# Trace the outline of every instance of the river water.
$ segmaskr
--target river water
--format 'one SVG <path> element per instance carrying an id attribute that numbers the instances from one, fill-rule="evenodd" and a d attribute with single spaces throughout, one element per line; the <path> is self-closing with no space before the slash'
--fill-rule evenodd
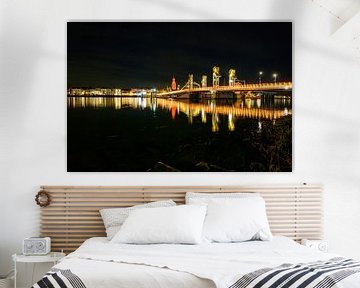
<path id="1" fill-rule="evenodd" d="M 77 97 L 68 97 L 67 102 L 67 166 L 69 172 L 143 172 L 147 171 L 222 172 L 230 171 L 261 172 L 292 171 L 292 104 L 290 99 L 278 95 L 267 98 L 234 100 L 226 99 L 183 100 L 133 97 L 129 98 Z"/>

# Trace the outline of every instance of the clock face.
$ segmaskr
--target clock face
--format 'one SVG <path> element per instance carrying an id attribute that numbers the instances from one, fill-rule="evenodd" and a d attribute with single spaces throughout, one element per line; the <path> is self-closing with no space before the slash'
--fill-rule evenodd
<path id="1" fill-rule="evenodd" d="M 327 244 L 323 242 L 321 243 L 319 243 L 318 249 L 321 251 L 326 252 L 327 250 Z"/>
<path id="2" fill-rule="evenodd" d="M 42 241 L 38 241 L 40 242 L 36 242 L 36 249 L 39 250 L 43 250 L 45 246 L 44 242 Z"/>
<path id="3" fill-rule="evenodd" d="M 29 242 L 27 243 L 26 244 L 26 248 L 28 249 L 32 249 L 33 247 L 33 243 Z"/>

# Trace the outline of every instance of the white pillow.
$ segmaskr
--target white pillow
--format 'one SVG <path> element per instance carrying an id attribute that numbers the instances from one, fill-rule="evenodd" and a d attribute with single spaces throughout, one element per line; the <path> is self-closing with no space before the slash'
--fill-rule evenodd
<path id="1" fill-rule="evenodd" d="M 185 203 L 188 204 L 206 204 L 212 199 L 224 198 L 226 199 L 239 198 L 254 197 L 258 197 L 261 195 L 258 193 L 253 192 L 235 193 L 228 192 L 224 193 L 203 193 L 191 192 L 187 192 L 185 198 Z"/>
<path id="2" fill-rule="evenodd" d="M 248 198 L 226 199 L 212 199 L 208 201 L 207 212 L 204 224 L 203 233 L 204 240 L 214 242 L 240 242 L 254 239 L 265 240 L 272 240 L 272 235 L 269 226 L 266 213 L 265 202 L 262 197 L 246 197 Z"/>
<path id="3" fill-rule="evenodd" d="M 206 213 L 206 205 L 179 205 L 181 206 L 133 210 L 128 217 L 119 231 L 110 242 L 117 243 L 142 244 L 170 243 L 187 244 L 196 244 L 201 242 L 202 229 Z"/>
<path id="4" fill-rule="evenodd" d="M 104 225 L 106 229 L 107 237 L 110 241 L 119 230 L 131 211 L 137 209 L 142 208 L 165 207 L 176 206 L 175 202 L 171 200 L 165 200 L 163 201 L 159 201 L 142 204 L 126 208 L 116 208 L 102 209 L 99 211 L 102 217 Z"/>

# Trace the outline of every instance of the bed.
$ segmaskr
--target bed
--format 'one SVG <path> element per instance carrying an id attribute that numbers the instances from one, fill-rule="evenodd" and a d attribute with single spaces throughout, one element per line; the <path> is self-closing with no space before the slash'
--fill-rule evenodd
<path id="1" fill-rule="evenodd" d="M 314 287 L 318 288 L 333 287 L 360 287 L 360 263 L 354 260 L 310 249 L 298 243 L 301 239 L 320 239 L 322 235 L 322 204 L 321 185 L 291 185 L 287 186 L 198 187 L 136 187 L 79 187 L 47 186 L 42 188 L 51 195 L 52 202 L 50 206 L 43 208 L 41 213 L 42 235 L 53 236 L 53 251 L 60 247 L 71 253 L 55 266 L 38 282 L 32 287 L 120 287 L 124 288 L 131 287 L 196 287 L 216 287 L 220 288 L 251 287 L 257 288 L 273 287 Z M 95 211 L 105 207 L 126 207 L 136 204 L 173 198 L 179 205 L 185 202 L 185 195 L 187 191 L 218 193 L 260 193 L 266 202 L 266 211 L 271 229 L 274 236 L 269 242 L 256 240 L 226 243 L 202 242 L 196 245 L 176 244 L 129 244 L 115 243 L 104 237 L 90 237 L 94 236 L 106 236 L 103 224 L 97 225 L 99 216 Z"/>
<path id="2" fill-rule="evenodd" d="M 336 260 L 340 263 L 347 260 L 333 255 L 313 250 L 301 245 L 286 237 L 276 236 L 271 242 L 255 241 L 229 244 L 219 243 L 211 243 L 196 245 L 175 245 L 167 244 L 151 245 L 141 245 L 111 244 L 105 237 L 92 238 L 88 240 L 75 252 L 70 255 L 53 268 L 62 271 L 71 270 L 70 280 L 75 275 L 80 279 L 75 284 L 67 283 L 65 279 L 66 287 L 115 287 L 130 288 L 134 287 L 143 288 L 157 287 L 161 288 L 170 287 L 176 288 L 193 287 L 199 288 L 224 287 L 258 287 L 251 284 L 251 286 L 239 282 L 249 273 L 263 269 L 278 267 L 287 263 L 296 264 L 300 263 L 313 264 L 319 261 Z M 359 263 L 348 262 L 354 267 L 350 275 L 334 285 L 330 278 L 320 278 L 323 282 L 315 286 L 293 286 L 296 287 L 346 287 L 353 288 L 360 287 L 360 274 L 355 272 L 360 269 Z M 33 287 L 46 287 L 41 282 Z M 305 282 L 306 277 L 298 281 Z M 273 287 L 269 285 L 260 287 Z M 300 267 L 294 271 L 300 271 Z M 275 283 L 269 279 L 270 283 Z"/>

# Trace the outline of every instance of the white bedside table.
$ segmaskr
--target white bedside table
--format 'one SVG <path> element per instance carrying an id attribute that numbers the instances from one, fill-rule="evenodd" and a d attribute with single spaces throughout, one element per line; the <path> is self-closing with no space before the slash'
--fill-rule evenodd
<path id="1" fill-rule="evenodd" d="M 17 263 L 32 263 L 36 266 L 36 263 L 41 263 L 52 262 L 55 266 L 59 260 L 65 256 L 65 253 L 55 252 L 50 252 L 49 254 L 43 255 L 33 256 L 29 256 L 21 254 L 16 254 L 12 255 L 12 258 L 14 262 L 15 277 L 14 278 L 14 288 L 18 287 L 17 286 Z M 33 266 L 31 278 L 31 285 L 33 285 L 34 267 L 35 266 Z"/>

